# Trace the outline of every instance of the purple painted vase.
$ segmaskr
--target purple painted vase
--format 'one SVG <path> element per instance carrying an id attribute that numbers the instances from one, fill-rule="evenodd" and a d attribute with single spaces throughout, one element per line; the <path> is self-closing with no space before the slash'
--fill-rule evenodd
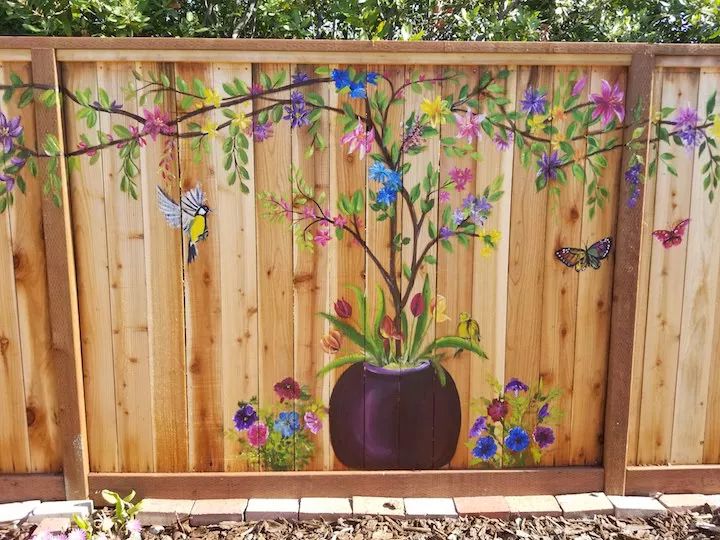
<path id="1" fill-rule="evenodd" d="M 330 400 L 329 423 L 332 446 L 339 460 L 350 468 L 372 470 L 404 469 L 411 470 L 440 468 L 448 463 L 454 454 L 458 441 L 461 415 L 460 402 L 455 383 L 448 372 L 444 387 L 440 382 L 432 365 L 428 362 L 406 370 L 390 370 L 365 363 L 353 365 L 341 375 L 334 387 Z"/>

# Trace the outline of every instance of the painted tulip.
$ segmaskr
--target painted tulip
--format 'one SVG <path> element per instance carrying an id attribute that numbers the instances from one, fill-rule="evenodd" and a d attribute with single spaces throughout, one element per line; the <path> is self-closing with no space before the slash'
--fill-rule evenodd
<path id="1" fill-rule="evenodd" d="M 336 314 L 341 318 L 346 319 L 352 317 L 352 307 L 350 303 L 346 300 L 344 298 L 340 298 L 335 302 L 334 307 Z"/>
<path id="2" fill-rule="evenodd" d="M 342 334 L 337 330 L 333 329 L 327 334 L 321 338 L 321 345 L 324 351 L 329 354 L 335 354 L 341 349 L 342 345 Z"/>
<path id="3" fill-rule="evenodd" d="M 386 315 L 383 320 L 380 327 L 380 333 L 383 338 L 387 340 L 402 340 L 403 336 L 401 332 L 397 329 L 393 320 L 390 316 Z"/>
<path id="4" fill-rule="evenodd" d="M 416 293 L 413 297 L 411 301 L 410 309 L 413 316 L 418 317 L 424 312 L 425 308 L 425 304 L 424 299 L 422 293 Z"/>

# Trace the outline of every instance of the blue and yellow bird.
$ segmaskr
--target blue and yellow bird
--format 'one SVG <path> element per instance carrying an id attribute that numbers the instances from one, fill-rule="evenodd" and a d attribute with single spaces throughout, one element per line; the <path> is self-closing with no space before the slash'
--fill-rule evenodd
<path id="1" fill-rule="evenodd" d="M 165 217 L 170 226 L 174 228 L 182 228 L 183 233 L 188 236 L 187 262 L 191 263 L 195 260 L 198 254 L 197 244 L 208 237 L 208 213 L 212 210 L 207 206 L 205 195 L 199 184 L 182 195 L 179 205 L 169 195 L 158 186 L 157 193 L 158 207 Z"/>

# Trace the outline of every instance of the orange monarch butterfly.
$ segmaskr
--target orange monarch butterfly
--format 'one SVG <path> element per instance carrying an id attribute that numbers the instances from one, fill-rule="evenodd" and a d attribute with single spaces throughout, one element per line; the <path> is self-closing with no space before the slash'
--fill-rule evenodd
<path id="1" fill-rule="evenodd" d="M 568 267 L 573 268 L 578 272 L 585 270 L 588 266 L 598 270 L 603 259 L 607 258 L 612 248 L 613 242 L 611 237 L 606 237 L 589 246 L 591 247 L 582 248 L 564 247 L 556 251 L 555 255 L 562 263 Z"/>
<path id="2" fill-rule="evenodd" d="M 666 250 L 667 249 L 681 244 L 684 234 L 691 219 L 688 218 L 681 221 L 671 230 L 657 230 L 652 233 L 652 236 L 661 242 Z"/>

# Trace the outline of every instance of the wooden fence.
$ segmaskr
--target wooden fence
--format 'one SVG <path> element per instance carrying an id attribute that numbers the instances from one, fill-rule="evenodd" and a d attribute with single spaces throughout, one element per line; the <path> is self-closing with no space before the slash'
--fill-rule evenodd
<path id="1" fill-rule="evenodd" d="M 177 82 L 199 80 L 206 91 L 235 85 L 267 87 L 265 76 L 328 73 L 335 69 L 377 73 L 398 87 L 421 76 L 387 124 L 399 125 L 428 100 L 461 91 L 453 79 L 425 85 L 450 68 L 469 80 L 493 73 L 508 110 L 522 110 L 527 88 L 543 90 L 549 108 L 576 83 L 578 104 L 602 94 L 604 81 L 623 90 L 628 122 L 639 98 L 638 126 L 666 107 L 669 123 L 683 106 L 699 110 L 698 131 L 712 157 L 712 98 L 720 80 L 716 47 L 576 44 L 373 43 L 171 40 L 0 39 L 0 85 L 18 90 L 0 109 L 7 118 L 21 117 L 25 147 L 41 148 L 54 133 L 61 148 L 57 208 L 42 192 L 43 181 L 54 173 L 45 159 L 37 159 L 39 171 L 0 219 L 0 271 L 7 277 L 0 289 L 0 484 L 9 486 L 0 497 L 77 495 L 104 487 L 134 487 L 146 495 L 217 495 L 237 488 L 253 494 L 302 493 L 525 493 L 606 490 L 610 492 L 720 490 L 720 392 L 717 387 L 720 325 L 716 317 L 720 256 L 713 247 L 720 234 L 716 205 L 708 200 L 706 154 L 681 139 L 632 147 L 611 140 L 632 141 L 632 129 L 602 132 L 595 142 L 568 136 L 575 156 L 609 145 L 596 181 L 609 194 L 600 209 L 585 184 L 570 175 L 562 190 L 536 189 L 537 169 L 511 141 L 508 150 L 484 132 L 461 157 L 444 151 L 458 129 L 447 123 L 427 137 L 425 153 L 405 159 L 412 167 L 402 180 L 408 191 L 422 184 L 428 163 L 446 179 L 454 166 L 472 171 L 466 191 L 478 195 L 500 175 L 504 190 L 484 228 L 498 230 L 502 239 L 490 255 L 479 244 L 429 252 L 438 262 L 420 268 L 446 300 L 448 322 L 433 322 L 430 335 L 453 334 L 461 311 L 478 320 L 486 361 L 464 352 L 445 363 L 461 397 L 460 436 L 449 466 L 437 472 L 350 472 L 334 454 L 327 425 L 311 438 L 315 449 L 301 472 L 265 472 L 243 454 L 232 426 L 239 402 L 255 397 L 260 409 L 277 403 L 275 384 L 290 376 L 326 407 L 341 370 L 319 378 L 316 373 L 333 358 L 320 345 L 331 326 L 316 315 L 344 296 L 358 311 L 348 284 L 373 293 L 384 280 L 367 255 L 347 237 L 308 252 L 287 226 L 267 222 L 257 195 L 271 189 L 291 197 L 288 173 L 293 167 L 335 207 L 341 194 L 360 190 L 368 201 L 375 185 L 367 172 L 374 158 L 353 153 L 340 140 L 346 131 L 338 115 L 324 114 L 315 127 L 328 148 L 304 156 L 315 135 L 277 123 L 271 140 L 250 140 L 243 161 L 251 181 L 227 185 L 225 138 L 208 138 L 208 152 L 198 153 L 191 131 L 227 120 L 220 110 L 201 110 L 196 123 L 169 137 L 145 135 L 135 157 L 135 188 L 122 175 L 127 160 L 116 151 L 86 152 L 88 145 L 114 146 L 105 133 L 121 138 L 151 112 L 169 120 L 191 111 Z M 477 466 L 466 441 L 481 398 L 492 397 L 490 378 L 560 389 L 555 440 L 537 467 L 520 473 Z M 187 263 L 187 237 L 169 227 L 155 200 L 157 184 L 174 197 L 200 184 L 212 210 L 196 262 Z M 599 268 L 578 272 L 559 263 L 555 250 L 590 244 L 611 236 L 615 246 Z M 317 94 L 328 107 L 363 114 L 366 103 L 318 82 L 302 90 Z M 626 173 L 633 153 L 649 162 L 662 156 L 630 208 Z M 365 203 L 362 226 L 368 246 L 384 251 L 393 240 L 386 222 L 377 222 Z M 691 218 L 681 244 L 667 249 L 650 234 Z M 150 80 L 172 89 L 158 105 L 143 97 Z M 573 117 L 555 112 L 544 121 L 565 134 Z M 411 235 L 414 216 L 401 204 L 397 231 Z M 58 85 L 71 93 L 43 106 L 41 92 Z M 36 86 L 36 99 L 23 104 L 19 80 Z M 594 167 L 588 160 L 576 175 L 591 179 Z M 212 104 L 214 95 L 200 93 L 198 108 Z M 98 100 L 94 123 L 83 115 Z M 252 116 L 254 110 L 237 105 L 227 109 Z M 412 252 L 405 248 L 398 258 L 410 265 Z M 450 205 L 461 205 L 461 194 L 451 193 Z M 370 101 L 380 88 L 367 84 Z M 398 281 L 408 284 L 398 264 Z M 274 97 L 289 100 L 289 89 Z"/>

